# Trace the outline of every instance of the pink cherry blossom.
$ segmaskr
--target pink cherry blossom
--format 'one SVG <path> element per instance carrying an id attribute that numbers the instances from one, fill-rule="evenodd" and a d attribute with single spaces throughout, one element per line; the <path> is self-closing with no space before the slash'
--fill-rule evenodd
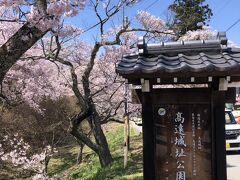
<path id="1" fill-rule="evenodd" d="M 162 31 L 162 30 L 166 29 L 166 24 L 163 20 L 156 16 L 152 15 L 149 13 L 145 11 L 141 10 L 142 11 L 138 11 L 138 13 L 136 17 L 136 20 L 141 24 L 142 24 L 143 27 L 149 30 L 155 31 L 154 30 L 158 31 Z"/>
<path id="2" fill-rule="evenodd" d="M 206 26 L 203 26 L 203 29 L 199 29 L 194 31 L 188 31 L 186 34 L 179 38 L 179 40 L 201 40 L 216 39 L 217 32 L 212 30 L 212 29 Z"/>
<path id="3" fill-rule="evenodd" d="M 49 145 L 47 146 L 39 153 L 31 155 L 31 153 L 29 153 L 29 148 L 30 148 L 29 144 L 23 141 L 23 139 L 16 134 L 13 135 L 14 138 L 10 138 L 9 136 L 5 136 L 5 142 L 8 144 L 4 144 L 11 147 L 11 151 L 10 152 L 4 151 L 3 146 L 4 145 L 0 144 L 0 159 L 3 161 L 9 161 L 15 166 L 21 167 L 24 169 L 28 169 L 35 172 L 36 176 L 32 178 L 35 179 L 39 177 L 44 177 L 45 179 L 49 179 L 49 178 L 45 172 L 45 165 L 44 160 L 45 162 L 46 157 L 51 157 L 55 152 L 56 154 L 57 150 Z"/>

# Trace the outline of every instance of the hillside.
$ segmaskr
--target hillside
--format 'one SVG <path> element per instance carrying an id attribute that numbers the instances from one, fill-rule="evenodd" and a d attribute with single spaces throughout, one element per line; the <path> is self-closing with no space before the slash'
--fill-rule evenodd
<path id="1" fill-rule="evenodd" d="M 65 146 L 60 148 L 58 154 L 52 158 L 49 164 L 49 174 L 59 179 L 73 179 L 96 180 L 104 180 L 111 179 L 118 180 L 129 179 L 133 180 L 142 179 L 142 140 L 141 134 L 136 134 L 132 128 L 131 131 L 131 139 L 130 145 L 131 150 L 128 157 L 128 166 L 125 170 L 123 167 L 123 142 L 124 136 L 123 125 L 112 123 L 105 130 L 107 138 L 114 161 L 112 164 L 105 168 L 101 168 L 96 155 L 88 148 L 84 146 L 83 161 L 81 164 L 77 165 L 76 163 L 76 159 L 79 148 L 77 145 L 71 146 L 72 145 Z"/>

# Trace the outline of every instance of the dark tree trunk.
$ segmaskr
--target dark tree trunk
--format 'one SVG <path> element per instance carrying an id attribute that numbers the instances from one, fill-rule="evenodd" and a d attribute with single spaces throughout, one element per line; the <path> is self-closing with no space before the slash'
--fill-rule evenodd
<path id="1" fill-rule="evenodd" d="M 40 30 L 35 27 L 30 27 L 28 23 L 26 23 L 11 37 L 9 38 L 7 42 L 0 47 L 0 84 L 1 84 L 4 78 L 4 77 L 8 71 L 26 51 L 32 47 L 35 43 L 45 35 L 47 31 L 45 32 L 40 31 Z"/>
<path id="2" fill-rule="evenodd" d="M 109 148 L 106 138 L 102 131 L 102 128 L 101 130 L 97 132 L 95 138 L 96 142 L 100 147 L 99 153 L 98 154 L 101 166 L 104 167 L 108 165 L 113 161 Z"/>
<path id="3" fill-rule="evenodd" d="M 101 128 L 97 131 L 96 132 L 96 127 L 94 127 L 93 133 L 96 143 L 96 144 L 91 141 L 91 139 L 84 134 L 80 131 L 79 131 L 77 127 L 73 126 L 72 126 L 70 130 L 70 134 L 74 136 L 74 137 L 78 142 L 82 142 L 88 146 L 91 149 L 99 156 L 99 160 L 102 167 L 104 167 L 108 165 L 112 162 L 112 158 L 108 145 L 106 138 Z M 97 128 L 98 129 L 100 128 Z"/>
<path id="4" fill-rule="evenodd" d="M 77 158 L 77 164 L 80 164 L 82 162 L 83 156 L 83 151 L 84 145 L 85 144 L 81 143 L 78 145 L 80 146 L 79 151 Z"/>
<path id="5" fill-rule="evenodd" d="M 93 134 L 95 138 L 96 144 L 100 147 L 99 150 L 98 154 L 101 166 L 104 167 L 108 165 L 113 161 L 109 148 L 107 140 L 105 136 L 101 127 L 100 119 L 98 114 L 95 109 L 95 107 L 96 106 L 92 105 L 93 106 L 92 108 L 94 113 L 90 119 L 91 122 L 90 123 L 92 127 L 93 131 Z"/>
<path id="6" fill-rule="evenodd" d="M 99 157 L 100 163 L 102 167 L 106 167 L 107 165 L 111 164 L 113 160 L 109 149 L 107 144 L 103 145 L 103 148 L 101 149 L 99 155 L 98 153 Z"/>
<path id="7" fill-rule="evenodd" d="M 45 158 L 44 166 L 45 166 L 44 168 L 44 172 L 47 176 L 48 170 L 48 165 L 51 157 L 48 156 Z"/>
<path id="8" fill-rule="evenodd" d="M 95 143 L 92 142 L 90 138 L 85 134 L 81 132 L 78 127 L 79 127 L 79 124 L 74 123 L 74 121 L 71 122 L 71 125 L 69 131 L 71 135 L 73 135 L 79 144 L 83 143 L 85 144 L 95 152 L 99 156 L 99 160 L 102 167 L 104 167 L 108 165 L 112 162 L 112 158 L 107 141 L 105 136 L 101 127 L 100 119 L 98 113 L 96 112 L 94 104 L 91 107 L 93 113 L 87 118 L 89 123 L 91 127 L 92 132 L 95 140 Z"/>

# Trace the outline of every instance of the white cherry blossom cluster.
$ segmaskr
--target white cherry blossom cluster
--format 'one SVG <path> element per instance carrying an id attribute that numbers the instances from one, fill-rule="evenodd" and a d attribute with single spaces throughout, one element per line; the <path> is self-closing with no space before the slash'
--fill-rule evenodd
<path id="1" fill-rule="evenodd" d="M 55 33 L 53 34 L 57 35 L 62 38 L 67 37 L 69 37 L 79 35 L 84 31 L 80 28 L 70 24 L 67 25 L 62 26 L 64 27 L 59 27 L 59 26 L 55 29 Z"/>
<path id="2" fill-rule="evenodd" d="M 45 161 L 46 157 L 50 157 L 55 153 L 57 153 L 57 150 L 49 145 L 44 148 L 41 153 L 31 155 L 30 150 L 30 145 L 23 140 L 18 134 L 15 134 L 11 137 L 7 135 L 3 137 L 2 142 L 1 144 L 0 142 L 0 158 L 2 161 L 6 161 L 10 162 L 15 166 L 22 167 L 23 169 L 27 169 L 35 172 L 37 174 L 32 178 L 35 179 L 40 179 L 44 177 L 46 179 L 51 179 L 46 175 L 45 170 Z M 4 145 L 10 147 L 10 151 L 4 150 Z"/>
<path id="3" fill-rule="evenodd" d="M 23 0 L 1 0 L 0 2 L 0 6 L 11 7 L 16 7 L 22 5 L 26 5 L 29 3 L 27 1 Z"/>
<path id="4" fill-rule="evenodd" d="M 93 99 L 96 105 L 97 109 L 100 114 L 104 116 L 106 112 L 107 109 L 112 109 L 112 113 L 110 114 L 114 114 L 116 108 L 118 108 L 119 103 L 123 101 L 124 97 L 124 86 L 122 85 L 122 81 L 118 78 L 115 72 L 115 65 L 118 60 L 121 59 L 124 54 L 130 53 L 132 52 L 129 47 L 130 46 L 123 45 L 119 46 L 114 46 L 104 47 L 104 51 L 100 56 L 96 63 L 92 72 L 90 81 L 91 83 L 91 90 L 93 94 L 99 90 L 100 89 L 104 88 L 104 90 L 103 90 L 96 95 Z M 117 112 L 121 114 L 122 112 L 123 114 L 123 106 L 120 106 L 120 107 Z"/>
<path id="5" fill-rule="evenodd" d="M 194 31 L 188 31 L 186 34 L 179 38 L 179 40 L 203 40 L 216 39 L 217 33 L 217 31 L 213 31 L 210 27 L 204 26 L 203 25 L 203 29 L 199 29 Z"/>
<path id="6" fill-rule="evenodd" d="M 49 97 L 54 100 L 58 99 L 60 97 L 67 95 L 72 95 L 71 90 L 69 84 L 67 80 L 63 75 L 68 76 L 67 69 L 60 69 L 63 74 L 59 73 L 58 67 L 55 64 L 43 59 L 42 60 L 34 61 L 30 60 L 20 61 L 8 72 L 4 82 L 5 82 L 4 87 L 4 93 L 10 97 L 16 93 L 20 95 L 19 99 L 21 99 L 35 109 L 42 113 L 43 113 L 43 110 L 39 109 L 39 102 L 45 97 Z M 58 64 L 60 68 L 63 65 Z M 67 71 L 64 74 L 63 71 Z M 15 92 L 15 89 L 19 91 Z"/>
<path id="7" fill-rule="evenodd" d="M 28 21 L 30 26 L 34 26 L 36 27 L 43 32 L 48 30 L 49 29 L 55 29 L 60 24 L 62 17 L 66 16 L 69 17 L 76 16 L 79 12 L 81 10 L 85 7 L 85 0 L 46 0 L 46 7 L 41 7 L 47 9 L 40 9 L 39 5 L 33 3 L 33 1 L 25 0 L 0 0 L 0 4 L 1 10 L 0 8 L 1 13 L 5 19 L 18 19 L 18 16 L 15 14 L 19 14 L 21 17 L 23 13 L 24 14 L 24 18 L 20 20 L 26 20 Z M 41 3 L 44 4 L 44 2 Z M 21 9 L 21 11 L 18 10 Z"/>
<path id="8" fill-rule="evenodd" d="M 43 32 L 48 30 L 49 29 L 57 27 L 60 21 L 60 16 L 52 16 L 51 18 L 42 13 L 41 14 L 35 6 L 33 6 L 32 5 L 31 10 L 29 14 L 28 13 L 26 18 L 29 23 L 29 26 L 38 28 L 40 30 Z"/>
<path id="9" fill-rule="evenodd" d="M 127 32 L 125 32 L 121 33 L 120 37 L 121 41 L 121 44 L 130 46 L 131 45 L 137 42 L 138 36 L 136 32 L 137 31 L 132 31 L 131 27 L 130 27 L 126 29 Z M 113 40 L 116 36 L 124 27 L 121 25 L 122 26 L 118 26 L 108 29 L 109 30 L 105 32 L 105 33 L 101 35 L 101 41 L 102 45 L 105 45 L 106 42 L 109 41 Z"/>
<path id="10" fill-rule="evenodd" d="M 161 31 L 166 30 L 166 25 L 165 21 L 164 21 L 160 18 L 149 13 L 145 11 L 141 10 L 142 11 L 138 11 L 136 18 L 136 19 L 142 26 L 148 30 L 155 31 Z"/>
<path id="11" fill-rule="evenodd" d="M 150 40 L 164 41 L 168 41 L 174 38 L 175 37 L 174 32 L 167 27 L 165 21 L 163 20 L 159 17 L 153 15 L 145 11 L 141 10 L 142 11 L 138 11 L 138 13 L 136 17 L 136 20 L 143 26 L 145 30 L 150 31 L 149 33 L 144 36 Z"/>
<path id="12" fill-rule="evenodd" d="M 106 42 L 109 41 L 113 40 L 118 32 L 124 27 L 121 26 L 117 26 L 110 28 L 102 34 L 101 33 L 100 42 L 103 44 L 101 45 L 105 45 Z"/>

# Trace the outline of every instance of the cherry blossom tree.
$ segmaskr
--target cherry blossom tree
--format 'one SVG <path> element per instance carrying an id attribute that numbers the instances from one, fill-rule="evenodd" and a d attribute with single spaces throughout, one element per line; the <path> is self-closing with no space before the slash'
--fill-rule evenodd
<path id="1" fill-rule="evenodd" d="M 84 8 L 85 4 L 85 0 L 54 0 L 50 1 L 44 0 L 36 0 L 32 1 L 28 0 L 2 0 L 0 3 L 0 9 L 1 17 L 0 21 L 9 22 L 17 22 L 21 24 L 19 29 L 0 47 L 0 83 L 3 79 L 8 70 L 16 63 L 18 59 L 40 39 L 49 31 L 57 32 L 58 27 L 62 25 L 62 20 L 63 16 L 71 17 L 78 15 L 79 11 Z M 106 19 L 102 19 L 105 21 L 109 19 L 115 12 L 108 7 L 113 7 L 110 0 L 104 1 L 106 12 Z M 116 10 L 118 11 L 124 5 L 128 5 L 136 2 L 136 0 L 121 0 L 117 3 Z"/>
<path id="2" fill-rule="evenodd" d="M 12 66 L 18 61 L 21 56 L 49 31 L 54 31 L 60 24 L 63 16 L 76 16 L 80 9 L 84 8 L 85 0 L 60 0 L 62 1 L 55 0 L 51 1 L 43 0 L 27 1 L 29 0 L 2 0 L 0 3 L 1 22 L 13 22 L 20 23 L 18 28 L 16 32 L 9 37 L 6 42 L 1 45 L 0 50 L 0 79 L 1 85 L 5 75 Z"/>
<path id="3" fill-rule="evenodd" d="M 135 47 L 138 33 L 147 37 L 165 41 L 170 39 L 174 36 L 173 32 L 169 30 L 163 20 L 144 11 L 139 11 L 136 20 L 143 26 L 135 28 L 131 27 L 130 22 L 126 21 L 122 25 L 114 27 L 110 29 L 106 28 L 106 23 L 124 6 L 134 1 L 119 1 L 118 4 L 114 4 L 110 1 L 103 1 L 105 6 L 101 6 L 102 1 L 91 1 L 92 6 L 99 21 L 99 30 L 100 34 L 93 45 L 79 40 L 75 38 L 71 41 L 73 34 L 78 34 L 82 32 L 81 30 L 72 26 L 64 27 L 58 26 L 62 16 L 66 13 L 66 15 L 75 15 L 75 7 L 69 11 L 65 7 L 65 10 L 61 10 L 62 5 L 58 7 L 56 12 L 51 11 L 52 4 L 33 5 L 33 9 L 23 15 L 27 18 L 25 23 L 20 29 L 25 26 L 25 30 L 33 27 L 37 32 L 38 37 L 34 37 L 35 42 L 41 38 L 41 42 L 33 47 L 33 43 L 24 50 L 21 50 L 16 57 L 11 60 L 11 64 L 7 64 L 6 69 L 5 66 L 5 58 L 0 65 L 5 68 L 0 70 L 0 80 L 2 81 L 1 92 L 5 94 L 9 97 L 13 94 L 18 94 L 21 100 L 27 102 L 44 115 L 44 109 L 39 109 L 39 103 L 43 97 L 49 96 L 53 99 L 64 95 L 75 96 L 78 102 L 79 110 L 74 116 L 70 117 L 70 126 L 69 131 L 76 139 L 80 143 L 84 143 L 98 154 L 101 165 L 105 166 L 112 162 L 112 158 L 108 146 L 107 141 L 102 129 L 102 125 L 110 120 L 119 121 L 115 117 L 121 109 L 123 100 L 123 82 L 119 80 L 114 71 L 116 61 L 120 59 L 123 54 L 132 52 L 131 48 Z M 19 32 L 18 28 L 14 35 L 9 35 L 6 42 L 3 42 L 2 47 L 8 47 L 10 40 L 15 36 L 22 42 L 16 47 L 21 47 L 24 43 L 28 43 L 33 35 L 25 34 Z M 84 120 L 88 120 L 94 139 L 94 141 L 81 131 L 79 127 Z M 53 32 L 48 37 L 42 38 L 43 34 L 49 31 Z M 39 11 L 39 7 L 44 7 L 43 12 Z M 57 4 L 66 1 L 56 1 Z M 99 12 L 102 7 L 104 13 Z M 43 14 L 44 18 L 38 16 Z M 17 42 L 11 41 L 13 45 Z M 5 51 L 6 55 L 10 51 Z M 35 55 L 31 55 L 33 50 Z M 1 78 L 5 77 L 3 82 Z M 18 63 L 16 59 L 20 59 Z M 9 86 L 12 82 L 13 86 Z M 19 11 L 20 15 L 23 12 Z"/>
<path id="4" fill-rule="evenodd" d="M 40 43 L 43 50 L 43 54 L 32 56 L 24 56 L 21 58 L 25 61 L 20 61 L 10 70 L 8 78 L 13 79 L 21 85 L 14 89 L 21 89 L 22 99 L 30 103 L 34 108 L 38 108 L 37 105 L 39 101 L 38 98 L 51 95 L 51 98 L 73 93 L 79 101 L 81 111 L 71 118 L 71 133 L 77 138 L 79 142 L 83 142 L 95 151 L 99 156 L 101 164 L 104 166 L 111 162 L 111 156 L 107 144 L 106 139 L 101 128 L 101 124 L 108 122 L 109 119 L 116 115 L 117 111 L 123 102 L 115 97 L 122 97 L 122 92 L 118 91 L 121 87 L 122 83 L 115 83 L 117 79 L 114 70 L 114 64 L 122 55 L 130 51 L 130 47 L 136 40 L 136 36 L 134 32 L 139 31 L 144 31 L 144 29 L 138 28 L 130 28 L 128 22 L 127 25 L 111 29 L 105 33 L 103 31 L 99 41 L 97 41 L 93 47 L 86 46 L 86 43 L 79 43 L 71 48 L 67 48 L 60 43 L 61 38 L 60 34 L 53 34 L 52 38 L 46 40 L 46 43 Z M 96 143 L 92 142 L 87 136 L 78 129 L 81 122 L 87 118 L 92 129 Z M 97 58 L 100 48 L 104 48 L 104 53 Z M 121 8 L 117 7 L 117 10 L 108 16 L 113 15 Z M 47 60 L 54 62 L 52 64 L 43 60 Z M 99 21 L 103 24 L 99 28 L 103 28 L 104 22 Z M 150 30 L 145 30 L 146 33 L 150 33 Z M 36 46 L 34 52 L 40 47 Z M 80 48 L 85 44 L 85 49 Z M 121 45 L 122 41 L 126 45 Z M 81 81 L 82 86 L 78 85 Z M 25 60 L 31 59 L 36 61 Z M 73 90 L 70 93 L 69 89 Z M 75 54 L 72 52 L 79 52 Z"/>
<path id="5" fill-rule="evenodd" d="M 157 33 L 159 37 L 164 37 L 170 33 L 161 19 L 144 12 L 139 12 L 138 17 L 140 22 L 144 28 L 132 28 L 127 20 L 124 25 L 122 25 L 110 29 L 106 31 L 105 26 L 106 22 L 122 8 L 128 2 L 122 2 L 116 6 L 112 6 L 109 1 L 104 7 L 106 17 L 101 17 L 99 11 L 99 1 L 96 1 L 93 5 L 96 15 L 99 19 L 99 24 L 100 36 L 93 46 L 87 45 L 83 42 L 79 42 L 71 44 L 71 48 L 68 47 L 68 43 L 64 44 L 62 40 L 69 35 L 62 30 L 57 33 L 53 33 L 51 37 L 42 40 L 42 43 L 36 45 L 25 54 L 17 64 L 11 68 L 5 79 L 6 85 L 5 94 L 11 90 L 8 85 L 11 80 L 16 81 L 14 90 L 18 89 L 22 100 L 27 102 L 36 109 L 38 109 L 38 104 L 43 96 L 49 96 L 53 99 L 60 96 L 69 95 L 74 95 L 78 101 L 80 112 L 71 118 L 70 132 L 78 141 L 85 144 L 95 151 L 99 156 L 100 162 L 103 167 L 109 164 L 112 160 L 106 139 L 102 130 L 101 125 L 111 120 L 120 121 L 114 117 L 120 109 L 121 110 L 123 99 L 123 83 L 119 81 L 115 73 L 115 64 L 117 60 L 121 58 L 124 53 L 131 52 L 130 48 L 136 43 L 137 37 L 136 32 L 141 32 L 152 37 L 152 33 Z M 92 130 L 95 142 L 79 130 L 79 126 L 84 119 L 87 119 Z M 144 24 L 149 15 L 154 27 L 150 27 L 151 24 Z M 33 49 L 35 56 L 28 56 Z M 73 32 L 80 32 L 74 28 L 71 28 Z M 42 48 L 42 53 L 35 53 L 40 52 L 38 48 Z M 103 48 L 103 53 L 99 53 L 101 48 Z M 43 114 L 45 110 L 39 109 Z M 162 28 L 157 31 L 157 27 Z"/>
<path id="6" fill-rule="evenodd" d="M 142 32 L 147 34 L 156 33 L 156 29 L 136 28 L 132 28 L 127 21 L 122 25 L 106 31 L 104 27 L 106 22 L 101 20 L 103 19 L 98 11 L 98 1 L 93 4 L 96 14 L 99 19 L 100 37 L 95 43 L 90 53 L 90 57 L 86 63 L 85 67 L 78 73 L 74 64 L 71 60 L 68 60 L 59 56 L 52 58 L 52 60 L 63 64 L 70 67 L 72 84 L 72 89 L 79 102 L 81 111 L 71 119 L 70 133 L 79 140 L 83 142 L 97 153 L 99 157 L 101 165 L 104 166 L 110 163 L 112 158 L 108 148 L 107 142 L 100 125 L 111 120 L 117 121 L 114 117 L 121 108 L 123 100 L 123 91 L 122 82 L 117 82 L 118 79 L 115 73 L 115 64 L 123 55 L 132 51 L 131 49 L 132 43 L 136 44 L 136 32 Z M 93 142 L 83 134 L 78 131 L 78 127 L 84 119 L 87 119 L 91 127 L 95 139 L 95 143 Z M 164 28 L 157 31 L 159 37 L 162 35 L 171 34 Z M 158 18 L 151 16 L 152 19 L 156 18 L 156 22 L 162 24 L 163 21 Z M 104 48 L 104 52 L 98 56 L 100 48 Z M 59 39 L 55 39 L 59 49 L 61 49 L 61 45 L 56 41 Z M 81 88 L 77 85 L 81 82 Z M 79 75 L 82 77 L 79 80 Z M 75 57 L 79 57 L 76 54 Z"/>

